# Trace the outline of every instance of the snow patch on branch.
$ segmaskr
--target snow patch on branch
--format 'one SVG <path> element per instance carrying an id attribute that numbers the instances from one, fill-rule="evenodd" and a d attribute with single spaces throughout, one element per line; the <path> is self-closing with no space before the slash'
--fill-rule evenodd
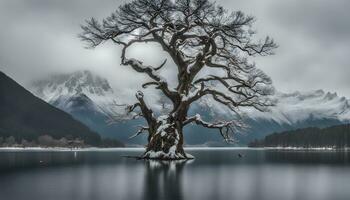
<path id="1" fill-rule="evenodd" d="M 136 59 L 132 58 L 128 59 L 125 58 L 124 63 L 127 64 L 131 65 L 135 70 L 145 72 L 150 75 L 153 79 L 157 79 L 158 82 L 162 83 L 166 83 L 166 80 L 158 73 L 154 67 L 145 65 L 140 61 Z"/>
<path id="2" fill-rule="evenodd" d="M 199 87 L 194 86 L 195 89 L 191 91 L 186 95 L 187 94 L 181 94 L 181 98 L 182 102 L 188 101 L 195 97 L 201 90 L 201 88 Z"/>
<path id="3" fill-rule="evenodd" d="M 220 121 L 211 123 L 203 120 L 200 115 L 201 114 L 196 114 L 195 116 L 188 118 L 187 117 L 187 121 L 201 125 L 207 128 L 218 128 L 218 129 L 230 126 L 234 124 L 235 122 L 234 120 L 230 121 Z"/>

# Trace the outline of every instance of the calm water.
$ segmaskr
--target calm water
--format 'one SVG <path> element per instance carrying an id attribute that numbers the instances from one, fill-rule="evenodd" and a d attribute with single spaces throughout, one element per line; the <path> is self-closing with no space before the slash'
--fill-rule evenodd
<path id="1" fill-rule="evenodd" d="M 123 157 L 125 155 L 139 155 L 142 150 L 137 149 L 111 150 L 97 150 L 72 152 L 0 150 L 0 200 L 7 200 L 118 200 L 137 199 L 162 200 L 180 199 L 191 200 L 228 200 L 232 199 L 247 200 L 300 200 L 304 199 L 317 200 L 350 200 L 350 155 L 346 152 L 324 151 L 300 151 L 243 149 L 191 149 L 187 151 L 197 158 L 188 162 L 165 162 L 134 160 Z M 238 153 L 243 154 L 242 158 L 237 157 Z"/>

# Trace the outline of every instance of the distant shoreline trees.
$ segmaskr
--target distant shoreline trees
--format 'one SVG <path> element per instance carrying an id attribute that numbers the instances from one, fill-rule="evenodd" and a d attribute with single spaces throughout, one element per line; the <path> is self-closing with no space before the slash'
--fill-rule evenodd
<path id="1" fill-rule="evenodd" d="M 70 136 L 60 138 L 60 139 L 53 138 L 52 136 L 48 135 L 42 135 L 35 139 L 29 140 L 22 138 L 17 138 L 17 140 L 14 136 L 4 137 L 0 137 L 0 147 L 16 147 L 20 148 L 35 147 L 39 147 L 48 148 L 52 147 L 73 148 L 81 148 L 92 147 L 91 145 L 87 144 L 86 143 L 83 139 L 79 138 L 74 138 Z M 107 139 L 102 139 L 98 145 L 94 146 L 95 147 L 102 147 L 106 148 L 111 147 L 124 147 L 124 144 L 123 144 L 117 140 L 113 139 L 105 138 Z"/>
<path id="2" fill-rule="evenodd" d="M 339 125 L 321 129 L 322 128 L 316 128 L 314 127 L 294 130 L 290 131 L 286 131 L 281 133 L 274 133 L 265 137 L 264 139 L 260 140 L 254 140 L 247 146 L 252 147 L 291 147 L 314 148 L 348 148 L 350 144 L 350 124 L 345 125 Z"/>

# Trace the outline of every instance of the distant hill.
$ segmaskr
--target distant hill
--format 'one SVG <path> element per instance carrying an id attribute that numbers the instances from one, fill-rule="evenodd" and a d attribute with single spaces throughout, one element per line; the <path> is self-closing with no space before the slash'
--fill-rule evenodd
<path id="1" fill-rule="evenodd" d="M 0 71 L 0 137 L 4 138 L 12 136 L 18 141 L 22 139 L 29 141 L 36 140 L 39 136 L 46 135 L 50 136 L 55 139 L 66 138 L 79 139 L 84 140 L 85 144 L 94 145 L 98 145 L 101 143 L 101 139 L 99 135 L 91 130 L 80 122 L 76 120 L 70 115 L 38 98 L 32 94 L 20 85 Z"/>
<path id="2" fill-rule="evenodd" d="M 265 137 L 264 139 L 260 140 L 255 140 L 248 145 L 251 147 L 293 147 L 316 148 L 330 147 L 335 148 L 344 148 L 350 146 L 350 127 L 349 123 L 344 125 L 340 125 L 323 128 L 316 128 L 316 127 L 300 129 L 278 133 L 274 133 Z"/>

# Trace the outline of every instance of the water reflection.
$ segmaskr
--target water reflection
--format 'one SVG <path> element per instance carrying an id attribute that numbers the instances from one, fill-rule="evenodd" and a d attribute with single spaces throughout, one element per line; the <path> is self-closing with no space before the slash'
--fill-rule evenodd
<path id="1" fill-rule="evenodd" d="M 327 151 L 291 151 L 248 149 L 197 149 L 188 151 L 197 158 L 190 161 L 148 161 L 123 158 L 124 155 L 139 155 L 143 149 L 137 150 L 124 150 L 61 152 L 0 152 L 0 199 L 12 200 L 25 199 L 74 200 L 108 200 L 112 199 L 153 200 L 223 200 L 232 199 L 255 200 L 304 200 L 326 200 L 330 199 L 347 200 L 350 195 L 349 185 L 350 175 L 350 158 L 347 152 Z M 238 153 L 245 157 L 237 157 Z"/>
<path id="2" fill-rule="evenodd" d="M 192 161 L 160 161 L 150 160 L 145 162 L 145 170 L 144 187 L 143 192 L 146 199 L 158 200 L 162 200 L 166 199 L 171 200 L 183 200 L 183 195 L 182 186 L 183 172 L 185 165 L 190 163 Z"/>
<path id="3" fill-rule="evenodd" d="M 282 163 L 290 164 L 294 164 L 301 165 L 299 164 L 307 165 L 324 164 L 329 165 L 350 164 L 349 155 L 349 151 L 329 151 L 311 150 L 307 151 L 303 150 L 270 150 L 264 153 L 264 162 L 273 163 L 277 163 L 284 164 Z"/>

